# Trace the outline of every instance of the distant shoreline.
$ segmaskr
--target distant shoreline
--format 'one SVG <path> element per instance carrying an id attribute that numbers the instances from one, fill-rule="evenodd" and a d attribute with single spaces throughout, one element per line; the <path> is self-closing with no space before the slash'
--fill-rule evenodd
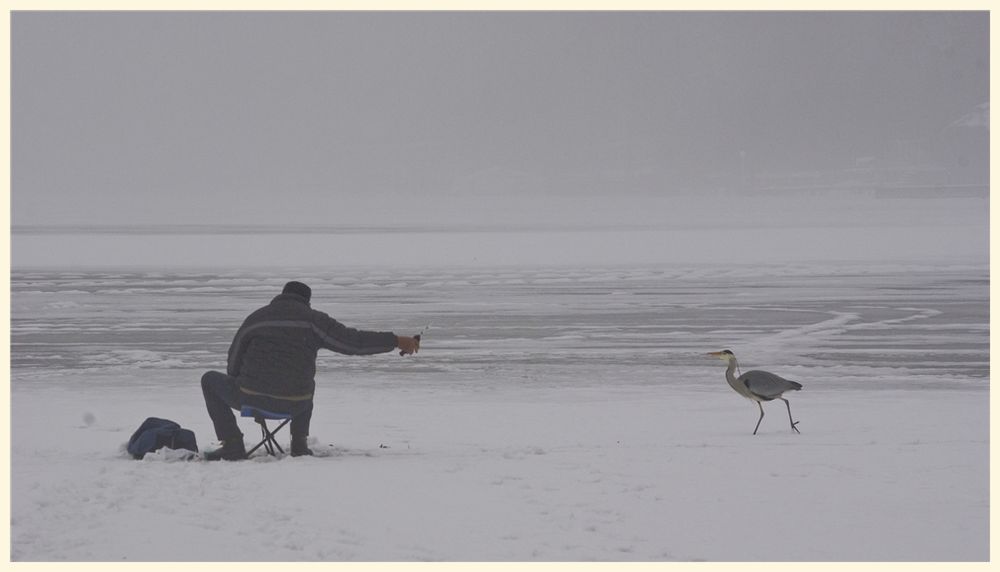
<path id="1" fill-rule="evenodd" d="M 572 223 L 467 223 L 441 223 L 443 224 L 355 225 L 334 224 L 314 225 L 245 224 L 144 224 L 80 225 L 15 225 L 11 227 L 11 235 L 79 235 L 84 234 L 115 235 L 268 235 L 273 234 L 290 235 L 400 234 L 455 233 L 558 232 L 601 231 L 643 231 L 664 229 L 667 225 L 657 224 L 594 224 Z"/>

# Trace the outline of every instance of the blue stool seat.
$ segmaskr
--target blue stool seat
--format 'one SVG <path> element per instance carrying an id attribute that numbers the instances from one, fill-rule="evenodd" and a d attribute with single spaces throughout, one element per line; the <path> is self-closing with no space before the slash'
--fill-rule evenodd
<path id="1" fill-rule="evenodd" d="M 289 413 L 276 412 L 270 411 L 257 407 L 249 405 L 243 405 L 241 409 L 241 417 L 263 417 L 264 419 L 277 420 L 290 419 L 294 416 Z"/>
<path id="2" fill-rule="evenodd" d="M 277 442 L 275 435 L 286 425 L 292 420 L 293 415 L 289 413 L 275 412 L 249 405 L 243 405 L 240 411 L 242 417 L 251 417 L 261 426 L 262 436 L 262 441 L 256 445 L 247 452 L 248 457 L 260 447 L 264 446 L 269 455 L 276 455 L 275 448 L 284 455 L 284 451 Z M 283 420 L 273 431 L 268 428 L 265 420 Z"/>

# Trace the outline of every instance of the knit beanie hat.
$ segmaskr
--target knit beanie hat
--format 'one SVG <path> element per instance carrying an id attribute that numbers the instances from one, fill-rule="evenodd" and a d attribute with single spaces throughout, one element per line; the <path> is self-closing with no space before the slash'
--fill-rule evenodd
<path id="1" fill-rule="evenodd" d="M 282 292 L 284 294 L 295 294 L 304 297 L 307 302 L 311 299 L 311 288 L 305 284 L 297 281 L 291 281 L 286 283 Z"/>

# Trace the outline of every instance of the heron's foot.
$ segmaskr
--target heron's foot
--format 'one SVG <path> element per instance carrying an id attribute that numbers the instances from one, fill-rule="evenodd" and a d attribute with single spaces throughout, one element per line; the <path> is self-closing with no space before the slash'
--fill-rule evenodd
<path id="1" fill-rule="evenodd" d="M 795 433 L 800 434 L 800 432 L 797 426 L 799 422 L 797 421 L 793 422 L 791 424 L 792 429 Z"/>

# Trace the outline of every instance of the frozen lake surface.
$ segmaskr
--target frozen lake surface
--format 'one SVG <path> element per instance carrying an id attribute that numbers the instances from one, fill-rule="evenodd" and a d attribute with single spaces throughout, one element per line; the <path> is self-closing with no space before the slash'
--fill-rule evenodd
<path id="1" fill-rule="evenodd" d="M 882 561 L 979 561 L 988 560 L 989 269 L 975 264 L 858 264 L 825 265 L 560 267 L 286 269 L 131 271 L 16 269 L 11 276 L 12 514 L 12 560 L 631 561 L 723 560 Z M 121 447 L 146 416 L 168 417 L 195 431 L 203 449 L 214 440 L 197 381 L 206 369 L 223 369 L 228 344 L 245 314 L 266 303 L 292 278 L 312 285 L 314 306 L 351 326 L 413 334 L 429 324 L 420 355 L 403 359 L 394 354 L 356 358 L 321 352 L 312 442 L 327 457 L 222 463 L 182 462 L 166 451 L 132 462 Z M 736 352 L 743 370 L 762 368 L 802 383 L 805 389 L 789 396 L 802 435 L 791 435 L 782 403 L 768 404 L 759 436 L 751 436 L 758 409 L 726 386 L 723 364 L 703 354 L 726 348 Z M 241 422 L 248 441 L 256 435 L 251 423 Z"/>
<path id="2" fill-rule="evenodd" d="M 205 272 L 14 271 L 12 278 L 12 365 L 19 385 L 85 374 L 87 383 L 136 385 L 150 371 L 221 368 L 235 328 L 250 311 L 268 302 L 287 279 L 300 279 L 313 286 L 315 306 L 352 326 L 412 333 L 431 325 L 420 360 L 346 360 L 329 353 L 320 356 L 335 384 L 366 384 L 370 375 L 406 374 L 391 383 L 466 386 L 473 390 L 498 384 L 643 385 L 704 386 L 705 351 L 729 347 L 746 360 L 812 379 L 823 388 L 960 387 L 985 388 L 988 374 L 988 278 L 985 269 L 970 266 L 854 265 L 819 267 L 792 266 L 734 267 L 455 270 L 443 269 L 397 271 L 359 268 L 325 273 L 300 269 Z M 178 375 L 175 384 L 190 383 Z"/>

